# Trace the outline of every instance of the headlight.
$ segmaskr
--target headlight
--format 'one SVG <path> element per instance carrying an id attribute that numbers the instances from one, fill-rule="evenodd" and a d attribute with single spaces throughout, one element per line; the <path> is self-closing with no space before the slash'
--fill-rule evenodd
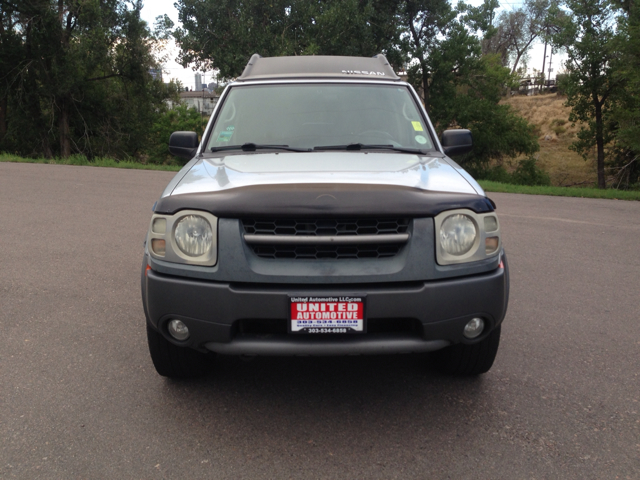
<path id="1" fill-rule="evenodd" d="M 444 251 L 449 254 L 455 256 L 461 256 L 469 252 L 474 245 L 478 234 L 476 226 L 474 222 L 468 215 L 460 214 L 456 214 L 446 218 L 440 229 L 440 243 Z"/>
<path id="2" fill-rule="evenodd" d="M 198 257 L 206 254 L 212 249 L 212 240 L 213 236 L 212 227 L 206 219 L 198 215 L 189 215 L 182 218 L 176 225 L 174 236 L 176 243 L 180 250 L 185 254 L 191 257 Z"/>
<path id="3" fill-rule="evenodd" d="M 207 212 L 196 210 L 182 210 L 172 215 L 154 214 L 149 227 L 147 247 L 150 255 L 155 259 L 173 263 L 203 266 L 214 266 L 217 262 L 217 236 L 218 218 Z"/>
<path id="4" fill-rule="evenodd" d="M 478 214 L 468 209 L 459 209 L 442 212 L 434 218 L 435 234 L 436 260 L 439 265 L 452 265 L 486 260 L 492 257 L 497 257 L 501 251 L 501 238 L 498 218 L 494 212 L 482 213 Z"/>

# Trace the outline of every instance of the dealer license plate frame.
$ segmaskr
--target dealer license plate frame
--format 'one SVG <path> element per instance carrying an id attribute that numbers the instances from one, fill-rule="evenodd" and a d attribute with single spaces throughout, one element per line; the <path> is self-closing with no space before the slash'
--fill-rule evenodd
<path id="1" fill-rule="evenodd" d="M 358 293 L 348 294 L 341 293 L 339 294 L 288 294 L 288 315 L 287 326 L 289 334 L 296 335 L 314 335 L 323 334 L 334 335 L 338 334 L 347 335 L 359 335 L 367 333 L 367 295 Z M 353 320 L 361 321 L 361 329 L 355 329 L 348 325 L 336 324 L 327 325 L 323 326 L 314 322 L 308 326 L 301 327 L 297 324 L 294 328 L 294 323 L 297 319 L 293 319 L 294 313 L 294 306 L 300 303 L 325 303 L 325 312 L 329 311 L 328 304 L 332 303 L 336 305 L 342 303 L 360 304 L 362 318 L 348 319 L 344 321 Z M 332 321 L 335 319 L 320 319 L 323 321 Z M 336 317 L 335 321 L 342 320 Z M 335 299 L 335 301 L 331 301 L 327 299 Z M 355 313 L 360 313 L 358 309 Z"/>

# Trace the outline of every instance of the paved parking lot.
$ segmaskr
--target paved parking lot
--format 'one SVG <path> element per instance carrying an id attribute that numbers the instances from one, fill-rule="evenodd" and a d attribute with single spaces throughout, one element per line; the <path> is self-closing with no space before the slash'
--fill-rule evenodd
<path id="1" fill-rule="evenodd" d="M 153 205 L 172 173 L 81 167 L 0 163 L 0 478 L 386 478 L 587 479 L 640 478 L 640 202 L 490 194 L 497 204 L 511 269 L 511 301 L 496 362 L 490 373 L 476 379 L 452 379 L 433 372 L 425 356 L 321 358 L 259 358 L 248 363 L 236 358 L 222 358 L 212 376 L 198 381 L 171 382 L 156 375 L 147 351 L 143 313 L 139 297 L 139 275 L 143 241 Z"/>

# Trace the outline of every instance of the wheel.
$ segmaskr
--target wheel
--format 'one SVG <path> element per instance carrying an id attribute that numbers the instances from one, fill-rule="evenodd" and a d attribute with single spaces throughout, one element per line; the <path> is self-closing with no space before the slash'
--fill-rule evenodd
<path id="1" fill-rule="evenodd" d="M 483 340 L 478 343 L 472 344 L 457 344 L 435 352 L 433 354 L 436 368 L 443 373 L 454 375 L 478 375 L 488 372 L 492 366 L 498 350 L 500 338 L 500 332 L 501 328 L 500 326 L 495 329 Z"/>
<path id="2" fill-rule="evenodd" d="M 190 348 L 177 346 L 166 340 L 163 336 L 148 325 L 147 326 L 147 337 L 150 354 L 154 365 L 158 373 L 163 376 L 176 379 L 195 378 L 206 375 L 210 370 L 213 357 L 213 354 L 204 354 Z"/>

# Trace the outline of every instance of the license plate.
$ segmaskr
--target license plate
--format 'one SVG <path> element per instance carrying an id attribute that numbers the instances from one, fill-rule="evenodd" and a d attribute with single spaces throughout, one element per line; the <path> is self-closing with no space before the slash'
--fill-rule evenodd
<path id="1" fill-rule="evenodd" d="M 352 296 L 290 296 L 290 316 L 289 329 L 290 333 L 320 334 L 366 333 L 365 308 L 365 295 L 354 295 Z"/>

